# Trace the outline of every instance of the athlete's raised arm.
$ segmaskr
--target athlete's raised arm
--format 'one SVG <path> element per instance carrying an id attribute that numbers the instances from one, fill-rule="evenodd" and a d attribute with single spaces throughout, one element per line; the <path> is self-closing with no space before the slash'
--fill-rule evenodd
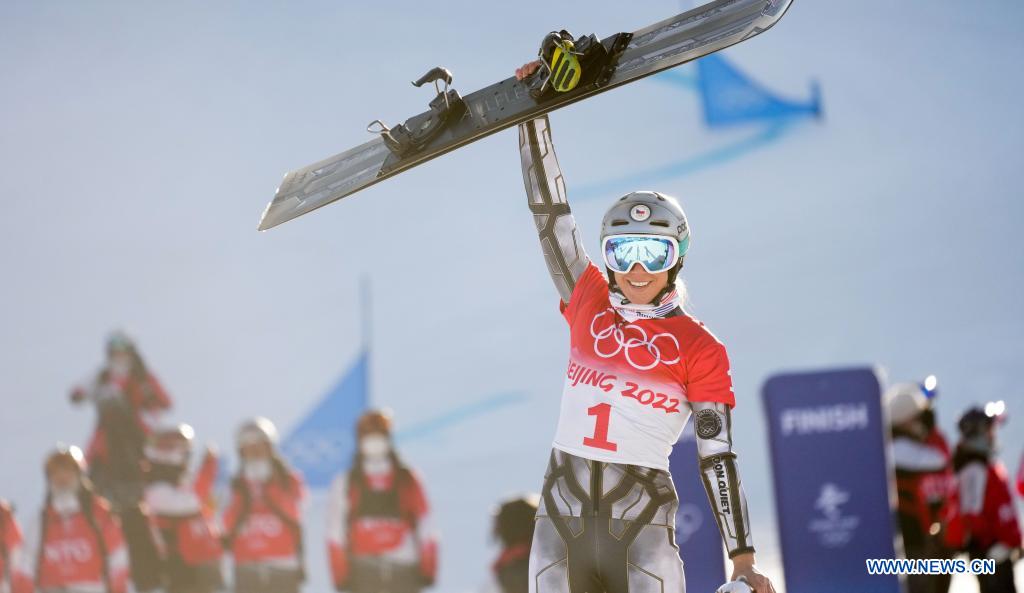
<path id="1" fill-rule="evenodd" d="M 547 116 L 523 123 L 519 126 L 521 162 L 528 202 L 536 224 L 546 264 L 563 302 L 568 303 L 576 283 L 588 266 L 589 260 L 567 200 L 565 185 L 553 146 Z"/>
<path id="2" fill-rule="evenodd" d="M 568 303 L 576 283 L 590 263 L 568 203 L 565 185 L 553 146 L 548 119 L 544 116 L 519 125 L 519 142 L 523 176 L 530 210 L 533 214 L 546 264 L 561 298 L 564 303 Z M 538 64 L 534 62 L 517 69 L 516 76 L 520 79 L 531 74 Z"/>

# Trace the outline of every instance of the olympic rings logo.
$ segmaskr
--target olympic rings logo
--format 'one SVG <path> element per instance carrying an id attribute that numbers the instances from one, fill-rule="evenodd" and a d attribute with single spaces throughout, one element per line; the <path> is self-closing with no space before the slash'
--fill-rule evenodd
<path id="1" fill-rule="evenodd" d="M 608 314 L 614 315 L 614 310 L 610 308 L 592 318 L 590 329 L 591 336 L 595 339 L 594 346 L 595 353 L 602 358 L 611 358 L 623 352 L 626 360 L 630 365 L 639 370 L 650 370 L 659 364 L 676 365 L 680 360 L 679 352 L 680 348 L 678 340 L 672 335 L 668 333 L 660 333 L 649 337 L 644 329 L 634 324 L 627 324 L 620 326 L 614 323 L 600 330 L 596 329 L 598 325 L 598 320 Z M 633 359 L 632 353 L 636 347 L 643 347 L 653 360 L 648 364 L 639 363 Z M 676 355 L 674 359 L 662 359 L 664 347 L 667 351 L 670 343 L 674 346 Z M 608 347 L 602 346 L 610 339 L 614 348 L 610 352 Z M 627 331 L 636 334 L 627 337 Z M 662 346 L 658 345 L 658 339 L 662 340 Z"/>

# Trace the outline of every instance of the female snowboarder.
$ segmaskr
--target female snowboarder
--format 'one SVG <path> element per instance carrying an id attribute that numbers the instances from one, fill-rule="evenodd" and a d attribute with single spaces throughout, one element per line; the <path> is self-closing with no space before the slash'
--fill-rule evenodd
<path id="1" fill-rule="evenodd" d="M 726 349 L 700 322 L 683 312 L 683 285 L 677 281 L 691 239 L 685 214 L 676 199 L 657 192 L 639 191 L 621 197 L 605 214 L 600 235 L 605 274 L 588 258 L 567 201 L 565 184 L 556 157 L 546 116 L 519 125 L 520 154 L 528 202 L 540 238 L 544 259 L 561 298 L 560 308 L 570 327 L 571 350 L 553 449 L 544 481 L 531 552 L 530 593 L 684 591 L 683 566 L 673 537 L 678 498 L 668 470 L 668 456 L 689 417 L 693 413 L 703 482 L 734 568 L 732 579 L 745 581 L 758 593 L 774 593 L 771 581 L 756 569 L 749 517 L 733 450 L 731 410 L 735 404 Z M 515 71 L 520 80 L 539 67 L 535 61 Z M 739 590 L 740 584 L 728 584 L 719 590 Z"/>

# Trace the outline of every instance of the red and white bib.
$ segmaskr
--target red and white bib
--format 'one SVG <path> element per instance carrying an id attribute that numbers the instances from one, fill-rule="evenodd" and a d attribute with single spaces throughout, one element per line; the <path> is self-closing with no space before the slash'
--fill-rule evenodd
<path id="1" fill-rule="evenodd" d="M 596 266 L 590 265 L 576 285 L 568 305 L 563 305 L 563 314 L 569 324 L 571 348 L 554 447 L 583 458 L 668 470 L 668 457 L 685 424 L 690 412 L 687 402 L 718 402 L 735 405 L 727 355 L 724 347 L 700 322 L 685 314 L 673 317 L 626 322 L 610 307 L 608 281 Z"/>

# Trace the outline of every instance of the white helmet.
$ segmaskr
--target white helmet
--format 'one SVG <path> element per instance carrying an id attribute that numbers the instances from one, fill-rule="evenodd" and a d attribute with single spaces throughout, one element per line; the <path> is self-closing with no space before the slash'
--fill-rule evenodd
<path id="1" fill-rule="evenodd" d="M 669 262 L 668 286 L 673 285 L 685 259 L 691 240 L 690 228 L 685 213 L 677 200 L 673 197 L 653 191 L 635 191 L 619 198 L 606 212 L 602 220 L 601 231 L 602 250 L 604 250 L 607 238 L 619 235 L 649 235 L 671 238 L 675 243 L 675 262 Z M 607 269 L 609 283 L 614 289 L 615 283 L 612 269 Z"/>
<path id="2" fill-rule="evenodd" d="M 187 466 L 191 456 L 195 434 L 194 429 L 187 423 L 177 423 L 164 419 L 153 430 L 148 437 L 143 452 L 147 460 L 155 464 L 174 466 Z"/>
<path id="3" fill-rule="evenodd" d="M 44 466 L 45 473 L 48 475 L 53 468 L 60 466 L 67 467 L 71 467 L 77 470 L 80 475 L 84 474 L 87 469 L 87 465 L 84 454 L 80 448 L 76 446 L 58 442 L 54 449 L 50 451 L 45 459 Z"/>
<path id="4" fill-rule="evenodd" d="M 890 425 L 899 425 L 914 419 L 928 408 L 929 402 L 920 383 L 896 383 L 885 392 L 885 400 L 889 415 Z"/>
<path id="5" fill-rule="evenodd" d="M 602 220 L 601 235 L 602 240 L 609 236 L 621 234 L 646 234 L 672 237 L 679 243 L 679 260 L 684 258 L 688 250 L 690 242 L 690 230 L 686 216 L 677 199 L 671 196 L 651 191 L 635 191 L 621 197 L 609 207 Z"/>
<path id="6" fill-rule="evenodd" d="M 253 444 L 266 443 L 272 446 L 276 446 L 279 438 L 277 429 L 273 423 L 268 419 L 264 417 L 255 417 L 244 422 L 238 429 L 236 433 L 236 443 L 239 448 Z"/>

